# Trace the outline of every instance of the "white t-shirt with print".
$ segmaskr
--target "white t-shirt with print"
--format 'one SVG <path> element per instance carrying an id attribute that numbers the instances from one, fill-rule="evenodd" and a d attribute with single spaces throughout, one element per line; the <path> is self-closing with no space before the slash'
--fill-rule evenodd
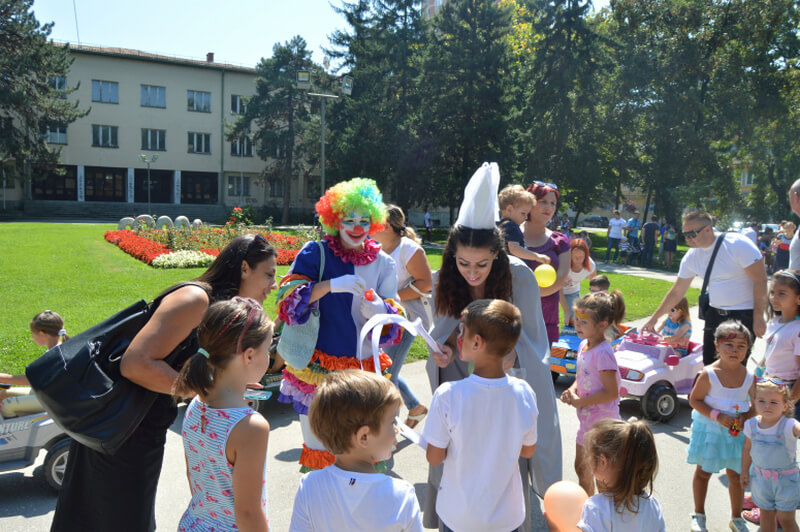
<path id="1" fill-rule="evenodd" d="M 796 456 L 797 440 L 793 433 L 794 427 L 800 423 L 797 420 L 789 419 L 784 428 L 783 441 L 793 461 Z M 762 416 L 756 416 L 745 421 L 742 432 L 747 437 L 752 439 L 758 422 Z M 780 419 L 774 426 L 765 429 L 761 427 L 757 429 L 759 433 L 767 435 L 776 435 L 780 423 Z"/>
<path id="2" fill-rule="evenodd" d="M 460 532 L 509 532 L 520 526 L 525 518 L 525 508 L 518 462 L 522 446 L 534 445 L 537 441 L 537 422 L 538 412 L 535 394 L 527 382 L 513 377 L 486 379 L 473 374 L 463 380 L 441 384 L 434 394 L 422 434 L 429 444 L 447 450 L 436 506 L 436 514 L 451 529 Z"/>
<path id="3" fill-rule="evenodd" d="M 767 374 L 784 380 L 793 381 L 800 377 L 800 360 L 796 357 L 800 356 L 800 318 L 786 323 L 780 323 L 780 318 L 776 317 L 768 322 L 765 337 L 767 346 L 765 350 L 765 365 Z"/>
<path id="4" fill-rule="evenodd" d="M 738 233 L 727 233 L 715 259 L 708 287 L 711 306 L 722 310 L 744 310 L 753 308 L 753 282 L 744 270 L 762 258 L 761 253 L 748 237 Z M 696 276 L 703 279 L 717 240 L 713 244 L 706 248 L 691 248 L 681 260 L 678 277 L 685 279 L 691 279 Z"/>
<path id="5" fill-rule="evenodd" d="M 666 532 L 666 525 L 662 510 L 657 500 L 653 497 L 639 497 L 638 503 L 639 512 L 633 513 L 625 509 L 620 513 L 616 511 L 612 497 L 604 494 L 596 494 L 588 499 L 584 504 L 580 520 L 577 527 L 584 532 Z"/>
<path id="6" fill-rule="evenodd" d="M 563 289 L 564 294 L 569 294 L 578 293 L 580 290 L 580 283 L 596 270 L 596 265 L 593 259 L 589 258 L 590 265 L 589 269 L 583 269 L 579 272 L 574 272 L 571 267 L 570 267 Z"/>
<path id="7" fill-rule="evenodd" d="M 627 225 L 627 222 L 621 218 L 617 219 L 612 217 L 609 222 L 609 231 L 608 238 L 622 238 L 623 230 Z"/>
<path id="8" fill-rule="evenodd" d="M 406 481 L 378 473 L 370 474 L 347 471 L 333 465 L 311 472 L 302 477 L 296 494 L 289 532 L 334 532 L 364 530 L 379 532 L 423 532 L 420 509 L 413 487 Z"/>

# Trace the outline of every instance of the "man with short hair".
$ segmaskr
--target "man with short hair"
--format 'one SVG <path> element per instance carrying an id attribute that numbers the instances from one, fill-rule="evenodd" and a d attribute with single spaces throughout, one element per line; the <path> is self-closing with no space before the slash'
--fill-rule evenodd
<path id="1" fill-rule="evenodd" d="M 642 228 L 642 234 L 643 246 L 641 260 L 641 266 L 648 268 L 652 267 L 652 263 L 656 242 L 656 236 L 659 230 L 658 220 L 657 216 L 651 216 L 651 221 L 644 224 Z"/>
<path id="2" fill-rule="evenodd" d="M 683 232 L 690 249 L 681 261 L 677 280 L 665 296 L 656 311 L 644 326 L 645 330 L 653 330 L 658 319 L 677 304 L 685 295 L 694 277 L 704 277 L 718 238 L 723 239 L 713 265 L 707 290 L 710 298 L 710 308 L 705 312 L 704 341 L 704 362 L 707 366 L 715 360 L 714 332 L 719 324 L 730 319 L 740 320 L 755 335 L 761 337 L 766 329 L 764 314 L 767 290 L 767 280 L 763 257 L 751 240 L 739 233 L 719 233 L 714 231 L 712 217 L 704 211 L 693 211 L 683 218 Z"/>
<path id="3" fill-rule="evenodd" d="M 789 269 L 796 269 L 800 268 L 800 240 L 798 240 L 798 235 L 800 235 L 800 228 L 794 232 L 790 245 L 790 256 Z M 800 178 L 791 185 L 789 192 L 789 200 L 792 210 L 796 215 L 800 216 Z"/>
<path id="4" fill-rule="evenodd" d="M 640 214 L 638 210 L 634 210 L 633 217 L 627 221 L 626 226 L 625 232 L 628 237 L 632 247 L 639 247 L 640 243 L 639 238 L 639 230 L 641 227 L 641 223 L 639 219 Z"/>
<path id="5" fill-rule="evenodd" d="M 612 261 L 617 262 L 620 252 L 619 247 L 623 234 L 623 230 L 626 225 L 625 220 L 621 218 L 620 211 L 618 210 L 614 210 L 613 217 L 609 222 L 607 233 L 607 249 L 605 259 L 605 263 L 609 262 L 611 250 L 615 249 L 615 254 Z"/>

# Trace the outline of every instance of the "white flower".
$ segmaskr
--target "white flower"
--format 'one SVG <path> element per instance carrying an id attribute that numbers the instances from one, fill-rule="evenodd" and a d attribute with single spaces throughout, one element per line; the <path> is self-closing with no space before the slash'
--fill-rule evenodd
<path id="1" fill-rule="evenodd" d="M 207 267 L 212 263 L 215 257 L 199 251 L 181 250 L 170 253 L 162 254 L 155 258 L 152 262 L 153 267 L 169 269 L 170 268 L 186 268 Z"/>

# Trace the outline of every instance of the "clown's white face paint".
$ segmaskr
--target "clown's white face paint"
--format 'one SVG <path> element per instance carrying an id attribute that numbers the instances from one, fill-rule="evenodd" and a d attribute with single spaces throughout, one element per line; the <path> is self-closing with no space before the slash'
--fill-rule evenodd
<path id="1" fill-rule="evenodd" d="M 371 223 L 370 218 L 359 211 L 354 211 L 345 215 L 338 226 L 340 239 L 344 247 L 351 249 L 361 248 L 368 234 Z"/>

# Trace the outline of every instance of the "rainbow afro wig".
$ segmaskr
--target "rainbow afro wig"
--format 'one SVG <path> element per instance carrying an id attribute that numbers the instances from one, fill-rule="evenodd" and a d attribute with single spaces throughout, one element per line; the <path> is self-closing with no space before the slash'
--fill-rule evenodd
<path id="1" fill-rule="evenodd" d="M 370 217 L 371 223 L 369 230 L 369 236 L 381 230 L 386 219 L 387 213 L 381 194 L 374 180 L 365 178 L 355 178 L 339 183 L 328 189 L 316 204 L 315 208 L 319 216 L 320 222 L 326 234 L 337 235 L 340 222 L 346 214 L 356 211 Z"/>

